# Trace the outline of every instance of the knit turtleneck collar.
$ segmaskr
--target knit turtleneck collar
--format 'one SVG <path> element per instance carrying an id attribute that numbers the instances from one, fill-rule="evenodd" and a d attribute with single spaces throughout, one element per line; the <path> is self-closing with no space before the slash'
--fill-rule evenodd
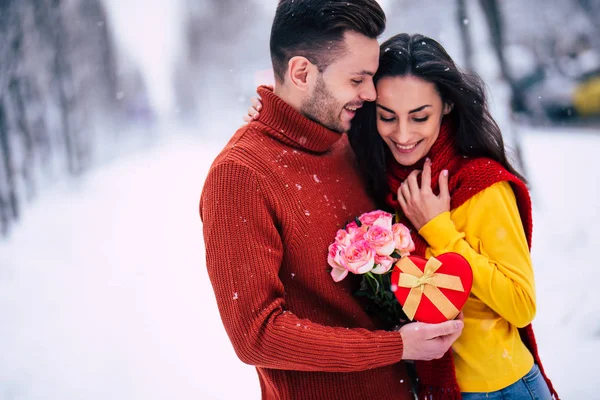
<path id="1" fill-rule="evenodd" d="M 276 95 L 275 95 L 271 89 L 265 86 L 261 86 L 256 90 L 262 99 L 263 107 L 257 120 L 271 128 L 268 132 L 273 137 L 294 147 L 317 153 L 321 153 L 326 151 L 343 136 L 341 134 L 330 130 L 319 124 L 305 117 Z"/>

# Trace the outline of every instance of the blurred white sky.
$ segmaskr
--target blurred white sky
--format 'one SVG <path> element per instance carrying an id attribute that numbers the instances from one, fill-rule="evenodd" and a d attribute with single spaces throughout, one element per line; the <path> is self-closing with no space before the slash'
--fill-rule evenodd
<path id="1" fill-rule="evenodd" d="M 175 98 L 173 90 L 173 70 L 176 57 L 180 54 L 182 39 L 182 0 L 105 0 L 115 35 L 121 52 L 139 66 L 148 85 L 150 100 L 159 116 L 168 118 L 173 112 L 175 108 Z M 274 12 L 278 0 L 242 0 L 252 1 L 264 7 L 268 11 Z M 378 0 L 384 9 L 388 7 L 389 0 Z"/>
<path id="2" fill-rule="evenodd" d="M 173 73 L 174 61 L 180 50 L 182 29 L 180 29 L 181 5 L 180 0 L 105 0 L 116 39 L 120 47 L 121 52 L 139 66 L 147 83 L 151 102 L 160 116 L 168 116 L 173 110 L 175 102 L 173 90 Z"/>

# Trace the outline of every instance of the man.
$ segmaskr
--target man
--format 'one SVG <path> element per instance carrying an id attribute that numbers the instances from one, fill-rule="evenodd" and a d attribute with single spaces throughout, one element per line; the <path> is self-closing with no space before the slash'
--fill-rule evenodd
<path id="1" fill-rule="evenodd" d="M 379 49 L 377 38 L 385 28 L 385 15 L 375 0 L 334 1 L 326 0 L 280 0 L 271 31 L 271 53 L 276 82 L 273 92 L 264 87 L 258 89 L 265 107 L 258 119 L 237 131 L 210 169 L 201 197 L 200 212 L 203 224 L 208 270 L 224 325 L 237 354 L 242 361 L 257 367 L 263 399 L 413 399 L 410 384 L 402 358 L 427 360 L 441 357 L 461 333 L 462 321 L 451 321 L 436 325 L 411 323 L 396 332 L 380 331 L 353 294 L 358 280 L 348 279 L 335 284 L 327 272 L 327 246 L 333 241 L 336 231 L 355 216 L 375 209 L 361 182 L 346 135 L 357 108 L 377 97 L 372 78 L 378 66 Z"/>

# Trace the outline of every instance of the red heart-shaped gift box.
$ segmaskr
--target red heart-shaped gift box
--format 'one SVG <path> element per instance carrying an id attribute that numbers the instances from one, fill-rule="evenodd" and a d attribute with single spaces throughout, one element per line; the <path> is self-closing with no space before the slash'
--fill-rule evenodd
<path id="1" fill-rule="evenodd" d="M 430 323 L 439 323 L 456 317 L 466 302 L 472 287 L 473 276 L 471 267 L 465 258 L 458 253 L 448 252 L 432 258 L 430 267 L 434 265 L 439 266 L 430 276 L 436 276 L 433 280 L 428 280 L 426 276 L 424 281 L 433 282 L 412 289 L 399 284 L 401 274 L 407 273 L 401 271 L 399 266 L 401 262 L 404 269 L 409 261 L 420 270 L 422 276 L 429 260 L 416 256 L 406 256 L 407 260 L 400 260 L 394 267 L 391 278 L 391 288 L 400 304 L 404 307 L 412 290 L 420 292 L 422 288 L 429 285 L 428 291 L 441 293 L 455 308 L 449 307 L 454 311 L 447 311 L 445 316 L 424 292 L 415 310 L 413 320 Z M 435 282 L 449 281 L 447 279 L 453 280 L 455 284 L 459 278 L 462 290 L 445 289 L 443 284 L 436 286 Z M 417 281 L 421 277 L 409 273 L 407 277 L 403 277 L 403 281 Z M 438 304 L 446 302 L 443 298 Z M 411 296 L 417 296 L 416 292 Z"/>

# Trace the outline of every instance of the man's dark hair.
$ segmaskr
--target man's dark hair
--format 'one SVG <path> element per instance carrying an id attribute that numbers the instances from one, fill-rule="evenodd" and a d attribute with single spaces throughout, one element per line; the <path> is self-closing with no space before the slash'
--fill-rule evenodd
<path id="1" fill-rule="evenodd" d="M 385 29 L 385 14 L 376 0 L 349 0 L 345 1 L 325 0 L 280 0 L 272 26 L 270 41 L 270 50 L 274 73 L 277 80 L 283 82 L 289 60 L 295 56 L 303 56 L 318 67 L 319 71 L 323 72 L 326 68 L 346 51 L 343 45 L 345 31 L 353 31 L 373 39 L 378 38 Z"/>

